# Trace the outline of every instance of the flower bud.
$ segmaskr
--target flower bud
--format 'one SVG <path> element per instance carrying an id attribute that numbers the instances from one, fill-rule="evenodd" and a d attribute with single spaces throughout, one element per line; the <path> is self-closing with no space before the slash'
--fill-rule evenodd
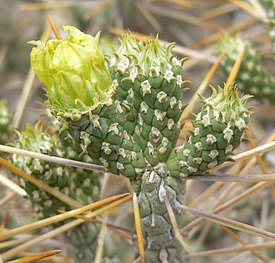
<path id="1" fill-rule="evenodd" d="M 109 72 L 105 66 L 104 56 L 99 48 L 99 32 L 95 37 L 83 33 L 76 28 L 69 26 L 64 26 L 64 31 L 69 31 L 69 37 L 65 40 L 57 40 L 59 39 L 50 40 L 45 44 L 40 41 L 31 41 L 30 43 L 36 46 L 31 53 L 31 64 L 37 76 L 45 85 L 51 109 L 54 115 L 66 118 L 77 119 L 83 114 L 91 111 L 101 105 L 110 103 L 112 94 L 114 90 Z"/>

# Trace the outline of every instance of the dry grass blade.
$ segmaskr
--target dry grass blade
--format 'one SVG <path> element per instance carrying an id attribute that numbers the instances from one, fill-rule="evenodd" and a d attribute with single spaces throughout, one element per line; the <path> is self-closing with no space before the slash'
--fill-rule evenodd
<path id="1" fill-rule="evenodd" d="M 250 3 L 252 7 L 253 5 L 254 12 L 255 10 L 258 14 L 260 18 L 263 22 L 268 23 L 267 13 L 262 4 L 257 0 L 248 0 Z"/>
<path id="2" fill-rule="evenodd" d="M 245 260 L 249 260 L 250 256 L 251 253 L 248 251 L 243 251 L 245 252 L 241 252 L 237 254 L 233 255 L 229 258 L 226 260 L 222 262 L 224 263 L 232 263 L 241 262 L 245 262 Z M 270 261 L 267 262 L 270 263 Z"/>
<path id="3" fill-rule="evenodd" d="M 88 11 L 84 14 L 84 19 L 86 20 L 90 19 L 101 11 L 105 8 L 107 7 L 107 5 L 112 1 L 110 0 L 107 0 L 99 2 L 96 6 Z"/>
<path id="4" fill-rule="evenodd" d="M 167 196 L 165 196 L 165 203 L 169 216 L 170 219 L 175 233 L 175 235 L 177 239 L 181 245 L 187 252 L 191 250 L 184 240 L 182 236 L 176 220 L 176 218 L 174 214 L 173 210 L 168 200 Z"/>
<path id="5" fill-rule="evenodd" d="M 210 212 L 217 214 L 227 209 L 237 203 L 243 200 L 250 195 L 260 190 L 265 187 L 266 187 L 271 183 L 265 182 L 261 182 L 251 187 L 244 192 L 237 196 L 233 198 L 221 205 L 217 207 Z M 203 222 L 204 222 L 204 218 L 198 218 L 186 225 L 182 230 L 183 231 L 189 231 L 195 227 L 199 225 Z"/>
<path id="6" fill-rule="evenodd" d="M 201 13 L 202 20 L 203 19 L 208 19 L 222 15 L 236 10 L 236 9 L 237 8 L 229 3 L 227 4 L 221 5 L 215 8 L 212 8 Z"/>
<path id="7" fill-rule="evenodd" d="M 224 185 L 224 183 L 220 182 L 216 182 L 212 185 L 194 200 L 189 207 L 195 207 L 200 204 L 205 203 L 207 204 L 207 200 L 213 196 L 213 192 L 214 194 L 220 187 Z M 256 161 L 253 157 L 249 162 L 245 164 L 244 161 L 239 162 L 237 167 L 235 164 L 232 168 L 227 171 L 227 174 L 239 173 L 242 174 L 249 171 L 249 170 L 255 163 Z M 235 183 L 231 183 L 226 187 L 227 188 L 222 190 L 222 195 L 219 195 L 219 197 L 214 204 L 212 204 L 210 209 L 212 209 L 226 202 L 225 198 L 229 195 L 227 194 L 232 194 L 233 189 L 239 184 Z M 266 143 L 270 142 L 270 141 L 274 139 L 271 137 Z M 191 234 L 194 234 L 194 230 L 193 233 Z M 237 201 L 238 203 L 238 198 Z"/>
<path id="8" fill-rule="evenodd" d="M 201 51 L 193 49 L 188 48 L 183 46 L 177 45 L 176 44 L 173 50 L 174 53 L 181 56 L 187 56 L 198 59 L 198 60 L 202 61 L 206 61 L 210 63 L 215 63 L 216 59 L 210 52 L 206 51 Z M 162 41 L 161 40 L 162 44 L 168 44 L 168 42 Z"/>
<path id="9" fill-rule="evenodd" d="M 260 155 L 256 154 L 258 155 L 255 156 L 260 167 L 263 173 L 266 173 L 264 174 L 268 173 L 267 169 Z M 247 137 L 250 143 L 253 148 L 256 148 L 257 146 L 254 140 L 250 131 L 248 130 L 246 130 L 245 133 L 246 133 L 246 137 Z"/>
<path id="10" fill-rule="evenodd" d="M 191 2 L 188 0 L 167 0 L 170 2 L 177 4 L 186 8 L 191 8 L 193 4 L 193 2 Z"/>
<path id="11" fill-rule="evenodd" d="M 0 249 L 4 249 L 6 248 L 15 246 L 25 242 L 33 238 L 34 237 L 30 235 L 30 236 L 18 239 L 10 240 L 4 242 L 0 242 Z"/>
<path id="12" fill-rule="evenodd" d="M 110 223 L 106 223 L 106 225 L 107 227 L 111 229 L 119 235 L 124 238 L 131 240 L 133 240 L 134 233 L 130 230 L 116 225 Z M 105 223 L 101 220 L 92 218 L 88 218 L 84 216 L 78 215 L 73 217 L 76 218 L 81 219 L 88 222 L 98 223 L 96 224 L 101 224 Z M 60 213 L 64 213 L 64 211 L 59 211 Z"/>
<path id="13" fill-rule="evenodd" d="M 48 20 L 52 30 L 53 31 L 55 36 L 58 40 L 62 40 L 62 37 L 53 20 L 51 16 L 49 14 L 48 16 Z"/>
<path id="14" fill-rule="evenodd" d="M 11 201 L 13 198 L 17 196 L 16 193 L 12 192 L 13 193 L 8 193 L 6 196 L 1 199 L 0 200 L 0 207 Z"/>
<path id="15" fill-rule="evenodd" d="M 206 201 L 209 197 L 213 196 L 213 194 L 224 184 L 220 182 L 215 182 L 202 193 L 194 200 L 189 204 L 189 206 L 190 208 L 195 207 L 200 204 Z"/>
<path id="16" fill-rule="evenodd" d="M 104 240 L 107 233 L 107 230 L 106 223 L 103 223 L 101 227 L 101 230 L 99 234 L 98 241 L 97 241 L 98 243 L 96 251 L 95 262 L 96 263 L 100 263 L 102 262 L 104 246 Z"/>
<path id="17" fill-rule="evenodd" d="M 258 21 L 253 17 L 251 18 L 250 18 L 237 24 L 235 24 L 229 27 L 222 31 L 218 32 L 206 37 L 190 45 L 189 44 L 189 48 L 195 48 L 195 49 L 212 43 L 215 42 L 220 39 L 222 35 L 227 34 L 233 34 L 237 32 L 245 29 L 248 28 L 256 23 Z"/>
<path id="18" fill-rule="evenodd" d="M 191 112 L 193 112 L 193 110 L 199 98 L 198 94 L 202 95 L 204 92 L 210 81 L 213 77 L 218 69 L 224 56 L 222 53 L 217 60 L 210 69 L 200 85 L 190 101 L 190 102 L 186 108 L 185 108 L 179 121 L 179 124 L 182 125 L 184 124 L 187 119 L 188 119 Z"/>
<path id="19" fill-rule="evenodd" d="M 50 257 L 57 254 L 61 252 L 61 250 L 52 250 L 50 251 L 49 251 L 33 255 L 18 259 L 6 262 L 7 263 L 27 263 L 36 262 L 41 259 Z"/>
<path id="20" fill-rule="evenodd" d="M 218 197 L 214 199 L 216 200 L 210 204 L 208 203 L 205 204 L 209 206 L 205 209 L 205 208 L 202 209 L 209 211 L 210 211 L 222 204 L 223 204 L 228 200 L 228 196 L 230 196 L 235 189 L 238 184 L 234 182 L 235 183 L 231 183 L 228 185 L 224 185 L 224 186 L 220 191 L 220 193 Z"/>
<path id="21" fill-rule="evenodd" d="M 82 2 L 78 1 L 63 1 L 57 2 L 53 1 L 49 1 L 47 2 L 33 3 L 27 4 L 23 4 L 18 6 L 18 10 L 21 11 L 32 11 L 39 10 L 54 9 L 54 10 L 58 9 L 62 9 L 68 7 L 79 5 Z"/>
<path id="22" fill-rule="evenodd" d="M 26 173 L 22 170 L 13 165 L 4 159 L 0 157 L 0 166 L 2 166 L 21 177 L 25 180 L 30 182 L 39 188 L 44 190 L 50 194 L 55 197 L 74 208 L 82 207 L 80 206 L 82 205 L 68 196 L 55 189 L 51 187 L 45 183 L 37 179 Z"/>
<path id="23" fill-rule="evenodd" d="M 52 162 L 68 166 L 70 166 L 89 170 L 104 171 L 106 170 L 101 166 L 82 162 L 68 159 L 59 157 L 52 156 L 34 152 L 16 148 L 8 146 L 2 145 L 0 145 L 0 151 L 6 152 L 11 154 L 15 154 L 27 156 L 34 158 L 40 159 L 46 161 Z"/>
<path id="24" fill-rule="evenodd" d="M 141 261 L 141 259 L 139 255 L 138 257 L 131 262 L 132 263 L 140 263 Z"/>
<path id="25" fill-rule="evenodd" d="M 207 189 L 192 202 L 189 206 L 190 207 L 195 207 L 200 204 L 205 203 L 207 203 L 207 200 L 213 196 L 213 194 L 224 184 L 221 182 L 216 182 Z M 232 195 L 232 192 L 237 185 L 237 183 L 232 183 L 227 186 L 227 188 L 222 190 L 222 195 L 219 196 L 215 203 L 211 205 L 211 209 L 216 207 L 226 202 L 226 198 L 230 192 Z M 251 159 L 245 166 L 242 165 L 238 166 L 234 169 L 235 165 L 226 173 L 230 174 L 235 173 L 239 173 L 243 174 L 243 173 L 248 171 L 255 163 L 255 159 Z M 229 206 L 234 204 L 234 202 L 237 202 L 241 200 L 246 197 L 246 194 L 252 194 L 254 190 L 250 191 L 246 192 L 245 192 L 244 196 L 242 196 L 239 200 L 237 196 L 234 200 L 233 198 L 233 203 L 231 205 L 229 200 L 229 204 L 227 203 Z M 240 172 L 239 168 L 244 167 L 242 168 Z M 255 191 L 257 191 L 258 187 L 257 186 Z M 260 190 L 261 188 L 261 184 L 259 188 Z M 198 221 L 202 219 L 197 219 L 197 221 Z M 194 231 L 191 233 L 194 234 Z M 203 181 L 203 178 L 199 178 L 202 179 Z"/>
<path id="26" fill-rule="evenodd" d="M 224 254 L 234 253 L 238 253 L 246 251 L 254 250 L 259 249 L 263 249 L 274 248 L 275 246 L 275 242 L 265 242 L 267 243 L 257 244 L 251 244 L 242 246 L 238 246 L 226 248 L 210 250 L 206 251 L 191 253 L 187 256 L 189 257 L 192 258 L 194 257 L 209 256 L 214 256 Z"/>
<path id="27" fill-rule="evenodd" d="M 259 154 L 258 154 L 255 156 L 259 165 L 261 169 L 264 174 L 267 174 L 268 172 L 263 160 Z M 250 145 L 253 147 L 251 148 L 256 148 L 257 146 L 254 140 L 250 131 L 248 130 L 245 131 L 247 138 L 249 139 Z M 271 184 L 269 187 L 271 193 L 273 198 L 274 201 L 275 199 L 275 189 L 274 184 Z"/>
<path id="28" fill-rule="evenodd" d="M 161 26 L 158 22 L 156 18 L 153 16 L 142 2 L 136 2 L 135 5 L 139 11 L 150 24 L 157 32 L 161 32 L 162 31 L 162 27 Z"/>
<path id="29" fill-rule="evenodd" d="M 227 0 L 229 1 L 233 4 L 242 9 L 246 12 L 255 17 L 258 19 L 259 19 L 266 23 L 268 22 L 266 18 L 262 13 L 262 7 L 260 10 L 259 7 L 261 5 L 257 5 L 257 8 L 253 8 L 252 6 L 247 3 L 242 1 L 236 0 Z"/>
<path id="30" fill-rule="evenodd" d="M 209 29 L 217 31 L 221 30 L 221 27 L 218 25 L 214 23 L 206 21 L 203 21 L 199 16 L 195 16 L 185 13 L 159 6 L 155 5 L 148 5 L 147 9 L 148 8 L 152 13 L 162 16 L 167 17 L 174 19 L 192 24 L 200 27 L 204 27 Z"/>
<path id="31" fill-rule="evenodd" d="M 275 141 L 268 143 L 257 147 L 253 149 L 249 150 L 239 154 L 232 157 L 233 161 L 234 162 L 225 162 L 222 164 L 216 167 L 215 166 L 215 170 L 231 165 L 235 162 L 253 157 L 257 154 L 260 154 L 271 151 L 275 149 Z"/>
<path id="32" fill-rule="evenodd" d="M 34 72 L 33 72 L 32 68 L 30 68 L 25 82 L 21 96 L 19 103 L 19 105 L 15 114 L 14 119 L 13 126 L 16 128 L 18 128 L 24 112 L 29 96 L 30 92 L 31 92 L 32 86 L 35 76 Z"/>
<path id="33" fill-rule="evenodd" d="M 222 226 L 223 229 L 234 238 L 241 244 L 244 245 L 246 245 L 246 242 L 231 230 L 228 228 L 224 226 Z M 261 255 L 261 254 L 256 251 L 252 250 L 251 253 L 263 262 L 268 263 L 268 260 Z"/>
<path id="34" fill-rule="evenodd" d="M 217 181 L 224 182 L 243 182 L 248 183 L 255 182 L 270 181 L 275 182 L 275 173 L 271 174 L 233 174 L 235 175 L 229 174 L 213 174 L 194 176 L 189 176 L 185 179 L 190 180 L 209 181 L 213 182 Z"/>
<path id="35" fill-rule="evenodd" d="M 4 229 L 7 224 L 9 217 L 9 212 L 9 211 L 5 213 L 7 214 L 5 214 L 3 219 L 2 220 L 1 224 L 0 225 L 0 233 L 2 233 Z"/>
<path id="36" fill-rule="evenodd" d="M 240 68 L 244 54 L 246 50 L 246 46 L 244 45 L 241 50 L 241 51 L 238 56 L 237 60 L 236 60 L 232 69 L 226 83 L 228 85 L 232 85 L 232 84 L 235 80 Z"/>
<path id="37" fill-rule="evenodd" d="M 256 158 L 252 158 L 247 162 L 244 161 L 246 160 L 243 160 L 237 164 L 240 164 L 241 170 L 241 171 L 237 168 L 238 169 L 234 169 L 235 166 L 232 167 L 228 172 L 228 174 L 237 173 L 246 173 L 254 166 L 256 162 Z M 273 134 L 265 141 L 264 145 L 265 145 L 273 141 L 274 141 L 275 137 L 275 134 Z M 246 162 L 244 164 L 240 163 L 242 162 Z"/>
<path id="38" fill-rule="evenodd" d="M 275 233 L 274 233 L 257 228 L 244 223 L 243 223 L 230 219 L 220 216 L 193 208 L 189 208 L 185 206 L 181 205 L 181 209 L 188 212 L 192 213 L 194 215 L 202 217 L 206 219 L 222 225 L 224 225 L 237 230 L 254 235 L 266 238 L 273 240 L 275 240 Z"/>
<path id="39" fill-rule="evenodd" d="M 145 263 L 145 254 L 144 249 L 143 238 L 141 222 L 140 214 L 139 209 L 138 199 L 136 194 L 134 191 L 133 196 L 133 204 L 134 212 L 135 224 L 137 236 L 138 244 L 140 255 L 140 256 L 142 263 Z"/>
<path id="40" fill-rule="evenodd" d="M 211 63 L 213 63 L 217 60 L 211 54 L 203 51 L 198 51 L 194 49 L 187 48 L 179 45 L 175 45 L 174 49 L 173 47 L 173 52 L 178 55 L 184 56 L 188 56 L 194 58 L 198 58 L 196 59 L 207 61 Z M 120 28 L 110 28 L 109 31 L 114 34 L 117 35 L 122 35 L 128 33 L 128 31 Z M 148 36 L 138 33 L 132 32 L 131 33 L 135 39 L 145 42 L 147 41 L 148 37 Z M 163 45 L 168 44 L 168 42 L 161 40 L 160 41 Z"/>
<path id="41" fill-rule="evenodd" d="M 77 220 L 72 221 L 61 226 L 41 235 L 40 236 L 29 241 L 21 245 L 2 254 L 3 261 L 4 260 L 6 260 L 18 254 L 19 252 L 24 251 L 30 248 L 39 244 L 44 241 L 54 237 L 62 233 L 83 223 L 84 221 L 80 219 L 75 219 Z M 89 217 L 94 217 L 102 213 L 122 204 L 132 199 L 132 195 L 128 195 L 123 198 L 94 211 L 87 214 L 86 217 L 91 218 Z"/>
<path id="42" fill-rule="evenodd" d="M 3 63 L 4 60 L 8 51 L 8 47 L 4 46 L 5 47 L 1 47 L 0 52 L 0 71 L 2 69 Z"/>
<path id="43" fill-rule="evenodd" d="M 30 232 L 43 227 L 59 222 L 91 210 L 92 210 L 116 201 L 121 199 L 127 196 L 129 194 L 123 194 L 119 195 L 110 197 L 107 198 L 82 207 L 77 209 L 66 212 L 60 215 L 53 216 L 49 218 L 44 219 L 13 229 L 1 234 L 0 232 L 0 240 L 6 239 L 20 234 Z"/>
<path id="44" fill-rule="evenodd" d="M 14 128 L 18 128 L 19 126 L 27 104 L 32 87 L 32 86 L 35 76 L 34 72 L 33 72 L 32 68 L 30 68 L 24 85 L 18 105 L 17 110 L 15 114 L 13 122 L 13 126 Z M 41 41 L 44 42 L 48 39 L 50 32 L 50 26 L 46 23 L 41 37 Z"/>
<path id="45" fill-rule="evenodd" d="M 7 177 L 2 174 L 0 174 L 0 184 L 2 184 L 9 189 L 14 192 L 21 196 L 26 196 L 26 193 L 24 189 L 23 189 L 15 183 L 7 178 Z"/>
<path id="46" fill-rule="evenodd" d="M 120 36 L 124 34 L 126 34 L 130 32 L 128 31 L 127 30 L 115 27 L 111 27 L 109 30 L 109 32 L 111 32 L 113 34 Z M 148 36 L 146 35 L 131 31 L 131 34 L 135 39 L 139 41 L 146 42 L 148 38 Z"/>

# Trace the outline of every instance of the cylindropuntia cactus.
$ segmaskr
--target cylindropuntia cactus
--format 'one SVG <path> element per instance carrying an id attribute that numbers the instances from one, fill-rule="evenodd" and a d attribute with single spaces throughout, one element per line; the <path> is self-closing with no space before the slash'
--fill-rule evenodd
<path id="1" fill-rule="evenodd" d="M 84 205 L 94 202 L 99 200 L 100 186 L 100 177 L 93 172 L 71 167 L 66 167 L 36 159 L 32 159 L 28 157 L 13 155 L 12 160 L 15 165 L 30 174 Z M 24 131 L 18 133 L 18 139 L 15 144 L 16 147 L 25 149 L 41 153 L 79 160 L 79 150 L 73 148 L 73 144 L 66 140 L 61 140 L 54 135 L 52 136 L 47 133 L 42 131 L 37 125 L 35 128 L 27 125 Z M 73 246 L 71 253 L 75 258 L 75 262 L 90 263 L 95 257 L 97 245 L 97 240 L 100 230 L 100 226 L 92 223 L 85 223 L 65 233 L 64 238 L 66 242 Z M 29 182 L 21 180 L 21 184 L 27 192 L 27 197 L 32 203 L 34 214 L 40 219 L 58 214 L 58 210 L 70 210 L 70 207 L 48 193 L 38 188 Z M 81 161 L 87 161 L 88 156 L 83 156 Z M 116 262 L 116 258 L 111 259 Z M 105 255 L 110 257 L 113 255 Z"/>
<path id="2" fill-rule="evenodd" d="M 270 30 L 269 35 L 271 40 L 273 52 L 274 57 L 275 55 L 275 1 L 273 0 L 264 0 L 264 2 L 266 6 L 267 14 L 269 22 Z"/>
<path id="3" fill-rule="evenodd" d="M 10 137 L 12 133 L 12 112 L 7 108 L 6 103 L 4 100 L 1 100 L 0 103 L 0 144 L 6 144 L 9 140 Z"/>
<path id="4" fill-rule="evenodd" d="M 239 89 L 247 94 L 252 94 L 254 98 L 271 104 L 275 104 L 275 80 L 274 76 L 265 69 L 262 63 L 262 60 L 260 56 L 257 52 L 252 46 L 249 41 L 244 41 L 239 35 L 234 37 L 224 37 L 221 41 L 219 47 L 219 51 L 225 54 L 225 57 L 222 63 L 224 69 L 227 75 L 229 74 L 239 53 L 245 45 L 246 49 L 243 58 L 236 80 L 238 84 Z"/>
<path id="5" fill-rule="evenodd" d="M 65 27 L 71 32 L 67 40 L 51 40 L 45 45 L 39 44 L 31 52 L 31 63 L 37 75 L 45 85 L 48 92 L 50 110 L 63 124 L 63 129 L 67 130 L 82 150 L 92 158 L 93 162 L 100 163 L 109 171 L 129 178 L 138 197 L 146 252 L 146 262 L 183 262 L 184 250 L 176 239 L 166 205 L 169 201 L 178 224 L 181 228 L 185 218 L 181 205 L 185 205 L 185 177 L 198 172 L 203 173 L 228 159 L 234 149 L 239 145 L 251 113 L 244 107 L 248 97 L 239 98 L 235 87 L 227 86 L 215 93 L 208 99 L 203 99 L 203 106 L 194 123 L 192 134 L 184 145 L 176 147 L 180 131 L 178 121 L 183 110 L 182 101 L 183 88 L 182 73 L 182 63 L 170 53 L 173 45 L 161 46 L 157 38 L 150 37 L 146 44 L 139 43 L 128 34 L 122 37 L 120 49 L 109 59 L 106 68 L 102 58 L 93 54 L 100 54 L 97 44 L 98 40 L 71 27 Z M 97 68 L 85 81 L 75 83 L 74 78 L 82 78 L 81 72 L 91 64 L 91 71 Z M 96 87 L 94 96 L 99 99 L 88 98 L 82 103 L 81 94 L 89 94 L 92 86 Z M 97 50 L 91 50 L 84 46 L 88 43 Z M 59 77 L 66 71 L 66 79 Z M 74 46 L 74 51 L 66 47 Z M 79 63 L 73 64 L 69 58 Z M 94 83 L 86 86 L 86 81 Z M 100 79 L 104 74 L 107 79 Z M 86 106 L 80 109 L 79 104 Z M 72 66 L 68 72 L 68 65 Z"/>
<path id="6" fill-rule="evenodd" d="M 226 161 L 232 154 L 234 149 L 238 147 L 243 138 L 244 133 L 251 114 L 245 107 L 246 102 L 251 96 L 247 95 L 241 98 L 238 97 L 236 86 L 226 86 L 222 89 L 220 87 L 218 92 L 214 89 L 211 97 L 207 98 L 201 97 L 203 105 L 200 111 L 196 116 L 193 122 L 193 129 L 187 141 L 182 145 L 175 148 L 171 154 L 167 163 L 168 168 L 177 176 L 179 173 L 183 173 L 183 177 L 187 174 L 201 174 L 210 169 Z"/>

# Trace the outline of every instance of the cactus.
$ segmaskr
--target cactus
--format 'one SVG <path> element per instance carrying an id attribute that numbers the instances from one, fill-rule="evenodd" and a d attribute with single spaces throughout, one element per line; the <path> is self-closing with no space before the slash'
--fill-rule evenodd
<path id="1" fill-rule="evenodd" d="M 245 44 L 246 48 L 240 69 L 237 76 L 236 81 L 240 90 L 247 94 L 252 94 L 254 98 L 269 104 L 275 104 L 275 79 L 273 75 L 267 71 L 262 64 L 262 60 L 260 56 L 257 52 L 252 46 L 249 41 L 244 40 L 238 36 L 233 37 L 224 37 L 221 41 L 219 47 L 219 51 L 225 54 L 225 57 L 222 63 L 224 69 L 227 75 L 230 73 L 237 56 Z"/>
<path id="2" fill-rule="evenodd" d="M 269 34 L 272 45 L 273 53 L 274 56 L 275 54 L 275 1 L 273 0 L 264 0 L 264 4 L 265 4 L 267 10 L 267 14 L 270 28 L 270 30 Z"/>
<path id="3" fill-rule="evenodd" d="M 50 163 L 36 159 L 32 159 L 28 157 L 13 155 L 12 160 L 14 164 L 28 173 L 81 203 L 81 204 L 86 205 L 99 199 L 100 183 L 99 175 L 95 175 L 93 171 L 85 171 L 81 169 L 69 167 L 63 167 L 59 165 Z M 15 144 L 16 147 L 51 155 L 79 160 L 78 151 L 72 147 L 73 144 L 63 138 L 59 139 L 44 132 L 37 126 L 33 128 L 27 124 L 24 131 L 18 134 L 18 139 Z M 98 225 L 90 223 L 85 223 L 65 233 L 64 238 L 73 248 L 72 252 L 76 262 L 87 263 L 94 259 L 97 245 L 97 239 L 100 229 Z M 30 183 L 21 179 L 21 184 L 27 192 L 27 198 L 31 201 L 35 215 L 40 219 L 49 217 L 58 214 L 58 210 L 70 210 L 70 207 L 66 204 Z M 88 155 L 80 161 L 88 161 Z M 115 263 L 117 259 L 113 258 Z"/>
<path id="4" fill-rule="evenodd" d="M 0 101 L 0 144 L 4 144 L 8 142 L 10 137 L 12 133 L 12 112 L 7 108 L 6 103 L 4 100 Z"/>
<path id="5" fill-rule="evenodd" d="M 203 105 L 194 122 L 194 128 L 187 142 L 180 146 L 176 147 L 180 131 L 179 119 L 183 109 L 183 97 L 182 62 L 172 55 L 173 44 L 163 47 L 156 38 L 150 37 L 146 44 L 139 43 L 128 34 L 122 37 L 121 44 L 117 52 L 110 57 L 106 68 L 98 46 L 98 35 L 94 38 L 71 27 L 64 27 L 71 32 L 67 40 L 50 40 L 46 45 L 36 42 L 31 54 L 31 64 L 37 75 L 44 84 L 48 93 L 50 111 L 63 123 L 63 129 L 68 131 L 82 151 L 91 157 L 95 163 L 103 164 L 107 171 L 129 178 L 138 197 L 146 254 L 146 262 L 183 262 L 185 252 L 176 239 L 166 206 L 169 201 L 178 224 L 182 228 L 185 217 L 181 205 L 185 205 L 185 178 L 195 173 L 203 173 L 228 159 L 234 150 L 240 143 L 251 113 L 244 107 L 249 95 L 239 99 L 235 86 L 227 86 L 214 92 L 209 99 L 202 98 Z M 76 83 L 75 79 L 84 77 L 82 73 L 91 63 L 95 66 L 89 69 L 96 71 L 87 73 L 89 78 Z M 78 61 L 75 70 L 70 60 L 64 60 L 64 54 L 73 61 Z M 90 94 L 95 91 L 94 98 L 82 98 L 82 94 Z M 96 47 L 91 51 L 88 46 Z M 66 71 L 66 78 L 61 77 Z M 93 84 L 87 86 L 86 81 Z M 72 46 L 76 50 L 69 50 Z M 72 66 L 68 72 L 68 65 Z"/>
<path id="6" fill-rule="evenodd" d="M 174 176 L 190 174 L 201 174 L 228 160 L 232 154 L 234 149 L 238 147 L 243 138 L 244 132 L 251 114 L 245 107 L 246 101 L 250 98 L 249 94 L 239 99 L 236 89 L 236 86 L 225 86 L 224 89 L 219 88 L 218 93 L 214 88 L 212 96 L 207 99 L 201 96 L 203 105 L 199 113 L 197 114 L 193 123 L 193 129 L 190 136 L 184 144 L 175 148 L 171 154 L 167 163 L 168 169 L 173 170 L 173 174 Z"/>

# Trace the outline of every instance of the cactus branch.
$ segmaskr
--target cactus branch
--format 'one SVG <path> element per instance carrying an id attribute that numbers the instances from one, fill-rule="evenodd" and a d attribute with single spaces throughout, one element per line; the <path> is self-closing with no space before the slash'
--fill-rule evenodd
<path id="1" fill-rule="evenodd" d="M 42 189 L 49 193 L 70 206 L 73 208 L 77 208 L 81 206 L 80 203 L 77 202 L 71 198 L 64 194 L 59 191 L 58 191 L 51 187 L 47 184 L 42 182 L 42 181 L 35 178 L 15 166 L 4 159 L 0 157 L 0 165 L 6 168 L 12 172 L 20 176 L 21 177 L 25 180 L 30 182 L 41 189 Z"/>

